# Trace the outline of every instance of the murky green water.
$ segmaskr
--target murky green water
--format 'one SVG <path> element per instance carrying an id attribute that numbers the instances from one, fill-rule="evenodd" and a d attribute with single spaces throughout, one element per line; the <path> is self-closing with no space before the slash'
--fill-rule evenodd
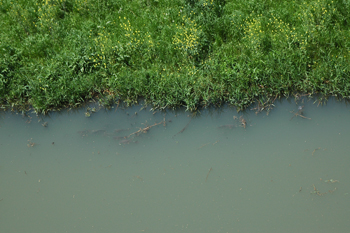
<path id="1" fill-rule="evenodd" d="M 1 113 L 0 125 L 0 232 L 37 232 L 99 232 L 192 232 L 348 232 L 350 225 L 350 155 L 350 109 L 346 104 L 330 100 L 327 105 L 318 107 L 310 101 L 304 103 L 303 116 L 312 120 L 297 116 L 290 120 L 299 107 L 294 101 L 277 103 L 268 116 L 264 112 L 257 115 L 252 110 L 239 114 L 232 108 L 206 110 L 192 119 L 188 112 L 153 113 L 136 107 L 93 113 L 89 119 L 84 116 L 85 110 L 56 113 L 42 119 L 32 114 L 30 118 L 10 113 Z M 241 127 L 240 115 L 246 120 L 246 128 Z M 45 122 L 49 123 L 47 127 L 41 126 Z"/>

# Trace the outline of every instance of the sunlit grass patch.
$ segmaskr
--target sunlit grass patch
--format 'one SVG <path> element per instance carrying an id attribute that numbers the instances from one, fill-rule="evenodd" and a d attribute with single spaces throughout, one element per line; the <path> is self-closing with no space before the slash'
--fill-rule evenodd
<path id="1" fill-rule="evenodd" d="M 107 104 L 122 100 L 129 104 L 137 103 L 139 97 L 158 108 L 183 106 L 192 111 L 212 104 L 219 105 L 225 101 L 242 109 L 253 102 L 294 94 L 298 92 L 349 97 L 350 44 L 349 21 L 350 4 L 344 1 L 318 0 L 281 2 L 205 0 L 145 1 L 120 1 L 63 0 L 21 1 L 0 0 L 0 97 L 3 104 L 21 106 L 31 105 L 38 111 L 46 111 L 64 106 L 76 106 L 90 98 L 100 96 L 102 103 Z"/>

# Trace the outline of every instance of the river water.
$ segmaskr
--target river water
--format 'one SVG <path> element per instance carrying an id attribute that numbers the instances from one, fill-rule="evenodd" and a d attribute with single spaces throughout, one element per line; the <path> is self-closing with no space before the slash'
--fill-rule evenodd
<path id="1" fill-rule="evenodd" d="M 350 122 L 350 107 L 331 98 L 323 107 L 312 100 L 303 99 L 296 102 L 292 100 L 275 101 L 275 108 L 268 113 L 262 112 L 256 115 L 254 110 L 237 113 L 236 109 L 227 106 L 203 110 L 195 116 L 183 110 L 162 112 L 153 112 L 141 106 L 128 108 L 116 107 L 108 111 L 101 109 L 85 118 L 86 108 L 66 110 L 43 117 L 32 114 L 25 116 L 9 112 L 2 112 L 0 120 L 0 232 L 12 233 L 33 232 L 39 233 L 66 232 L 102 233 L 106 232 L 192 232 L 348 232 L 350 225 Z M 304 106 L 302 115 L 296 115 L 299 106 Z"/>

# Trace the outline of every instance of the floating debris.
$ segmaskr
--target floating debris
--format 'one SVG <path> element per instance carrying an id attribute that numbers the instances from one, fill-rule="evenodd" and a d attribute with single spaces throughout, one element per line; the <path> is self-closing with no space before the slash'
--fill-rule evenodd
<path id="1" fill-rule="evenodd" d="M 314 184 L 313 187 L 314 191 L 311 191 L 310 194 L 315 194 L 319 196 L 322 196 L 326 194 L 327 193 L 321 193 L 315 186 Z"/>
<path id="2" fill-rule="evenodd" d="M 326 180 L 323 182 L 330 183 L 339 183 L 339 181 L 338 180 L 328 179 L 330 180 Z"/>
<path id="3" fill-rule="evenodd" d="M 35 144 L 37 143 L 32 142 L 32 138 L 28 140 L 27 139 L 28 143 L 27 146 L 29 147 L 33 147 L 38 144 Z"/>
<path id="4" fill-rule="evenodd" d="M 291 117 L 290 121 L 295 117 L 299 116 L 305 119 L 307 119 L 311 120 L 311 118 L 306 118 L 308 117 L 303 116 L 303 112 L 304 106 L 299 106 L 298 108 L 298 112 L 294 114 L 292 118 Z"/>
<path id="5" fill-rule="evenodd" d="M 98 111 L 95 107 L 89 108 L 91 107 L 87 107 L 85 114 L 85 117 L 90 117 L 92 113 L 96 113 Z"/>
<path id="6" fill-rule="evenodd" d="M 142 133 L 146 133 L 153 127 L 163 123 L 163 121 L 161 121 L 161 122 L 153 124 L 153 125 L 142 128 L 141 128 L 137 131 L 133 133 L 132 133 L 126 137 L 129 137 L 133 135 L 138 136 Z"/>
<path id="7" fill-rule="evenodd" d="M 239 120 L 242 127 L 245 128 L 246 128 L 246 120 L 242 117 L 244 116 L 240 116 Z"/>

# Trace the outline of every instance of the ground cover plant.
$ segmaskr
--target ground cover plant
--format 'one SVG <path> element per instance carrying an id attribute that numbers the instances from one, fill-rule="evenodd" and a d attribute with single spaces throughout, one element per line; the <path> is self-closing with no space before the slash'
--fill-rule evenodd
<path id="1" fill-rule="evenodd" d="M 139 0 L 135 1 L 119 0 L 0 0 L 0 99 L 2 107 L 33 108 L 38 112 L 45 112 L 55 109 L 78 106 L 88 100 L 96 97 L 103 104 L 108 106 L 119 100 L 129 105 L 136 103 L 141 98 L 156 108 L 185 106 L 189 110 L 193 111 L 201 107 L 228 103 L 243 109 L 254 102 L 264 104 L 279 97 L 305 93 L 309 95 L 319 94 L 324 97 L 335 96 L 342 98 L 350 98 L 350 29 L 350 3 L 342 0 L 281 1 L 277 0 Z"/>

